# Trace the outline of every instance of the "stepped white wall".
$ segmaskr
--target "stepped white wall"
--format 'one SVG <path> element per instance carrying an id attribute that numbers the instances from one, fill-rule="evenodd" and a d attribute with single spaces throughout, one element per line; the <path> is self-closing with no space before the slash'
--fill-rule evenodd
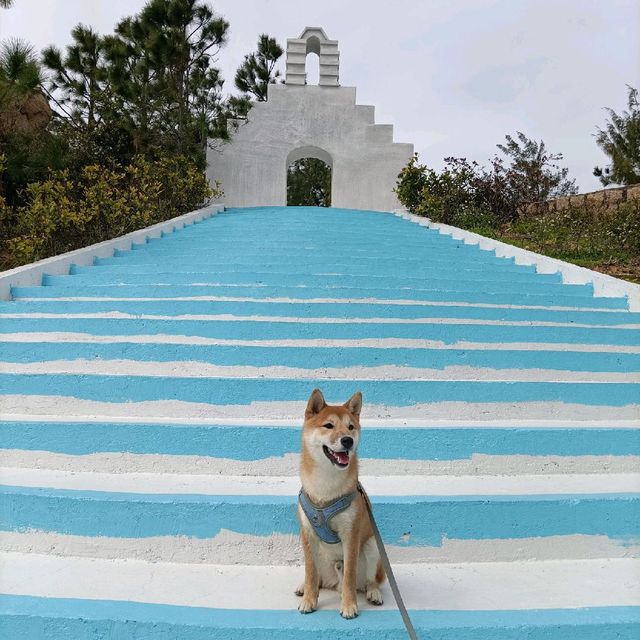
<path id="1" fill-rule="evenodd" d="M 209 150 L 207 174 L 211 182 L 220 181 L 224 193 L 223 200 L 229 206 L 286 205 L 286 169 L 291 162 L 302 157 L 317 157 L 332 166 L 332 205 L 336 207 L 390 211 L 398 207 L 399 203 L 393 191 L 398 174 L 413 154 L 413 144 L 393 143 L 392 126 L 374 124 L 373 107 L 356 104 L 356 89 L 352 87 L 269 85 L 269 101 L 256 103 L 250 112 L 248 121 L 240 124 L 231 141 L 218 150 Z"/>
<path id="2" fill-rule="evenodd" d="M 209 149 L 207 175 L 212 183 L 219 181 L 224 192 L 223 201 L 229 206 L 249 206 L 286 205 L 287 168 L 293 161 L 306 157 L 318 158 L 332 167 L 332 205 L 336 207 L 388 211 L 400 206 L 393 192 L 398 173 L 413 155 L 413 144 L 393 143 L 393 126 L 388 124 L 375 124 L 374 106 L 356 104 L 356 88 L 338 86 L 339 56 L 336 41 L 328 40 L 322 29 L 307 27 L 298 39 L 289 39 L 287 49 L 287 83 L 268 86 L 268 101 L 255 103 L 246 121 L 239 122 L 230 142 L 222 144 L 220 149 Z M 311 50 L 320 56 L 320 77 L 318 86 L 306 85 L 306 56 Z"/>

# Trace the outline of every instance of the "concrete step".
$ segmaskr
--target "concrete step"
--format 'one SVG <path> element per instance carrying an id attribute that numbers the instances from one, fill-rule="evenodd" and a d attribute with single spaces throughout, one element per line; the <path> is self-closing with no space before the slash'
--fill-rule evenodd
<path id="1" fill-rule="evenodd" d="M 103 463 L 102 470 L 135 469 L 146 471 L 163 468 L 173 472 L 218 472 L 224 469 L 237 473 L 277 473 L 284 475 L 297 473 L 300 434 L 299 419 L 250 421 L 248 417 L 215 421 L 179 417 L 151 422 L 148 416 L 110 421 L 69 416 L 56 419 L 12 419 L 6 414 L 0 425 L 4 462 L 34 466 L 47 464 L 48 468 L 86 470 Z M 496 421 L 472 419 L 464 421 L 440 420 L 407 421 L 373 420 L 368 415 L 360 448 L 362 468 L 373 476 L 378 469 L 393 469 L 396 474 L 472 474 L 473 470 L 486 474 L 549 473 L 584 473 L 633 470 L 640 455 L 640 431 L 634 421 L 527 420 Z M 43 456 L 41 452 L 52 452 L 63 457 Z M 171 456 L 164 461 L 158 456 Z"/>
<path id="2" fill-rule="evenodd" d="M 197 271 L 197 265 L 177 264 L 170 271 L 161 267 L 144 264 L 121 264 L 81 266 L 75 265 L 71 267 L 70 275 L 98 275 L 104 272 L 115 274 L 137 275 L 184 274 L 218 273 L 222 270 L 229 269 L 229 258 L 222 259 L 216 255 L 202 261 L 201 269 Z M 331 261 L 331 267 L 341 269 L 368 268 L 370 273 L 377 272 L 385 273 L 390 269 L 412 273 L 419 269 L 436 274 L 447 269 L 447 261 L 430 256 L 427 263 L 424 257 L 385 257 L 381 254 L 379 259 L 366 253 L 349 259 L 337 259 Z M 514 276 L 526 276 L 558 281 L 562 280 L 560 275 L 551 273 L 539 274 L 532 265 L 520 265 L 510 261 L 498 262 L 474 261 L 467 262 L 461 269 L 468 277 L 481 278 L 483 273 L 510 274 Z M 251 256 L 244 253 L 232 262 L 238 269 L 251 268 L 255 269 L 257 263 L 262 268 L 288 267 L 289 274 L 292 261 L 300 267 L 308 268 L 321 266 L 326 272 L 327 260 L 322 258 L 310 259 L 308 252 L 296 253 L 289 252 L 279 260 L 273 258 L 267 259 L 264 254 Z"/>
<path id="3" fill-rule="evenodd" d="M 322 590 L 318 612 L 303 617 L 295 609 L 298 600 L 291 594 L 301 578 L 300 568 L 210 565 L 55 557 L 37 554 L 6 553 L 2 555 L 7 594 L 0 600 L 2 623 L 8 637 L 28 637 L 32 640 L 67 640 L 71 637 L 81 640 L 98 637 L 139 638 L 183 638 L 187 640 L 270 637 L 275 639 L 350 637 L 397 639 L 407 637 L 398 614 L 393 611 L 388 587 L 383 587 L 385 603 L 380 611 L 363 602 L 357 620 L 344 620 L 337 614 L 338 594 Z M 632 586 L 639 567 L 634 559 L 535 562 L 397 565 L 397 575 L 420 637 L 447 640 L 461 637 L 478 640 L 487 638 L 541 640 L 630 640 L 636 637 L 640 622 L 639 598 Z M 531 609 L 522 609 L 522 602 L 530 602 Z"/>
<path id="4" fill-rule="evenodd" d="M 555 295 L 563 299 L 572 296 L 591 299 L 593 294 L 592 287 L 587 285 L 567 285 L 557 282 L 513 282 L 487 279 L 483 281 L 426 277 L 388 276 L 374 276 L 343 274 L 307 274 L 304 278 L 297 274 L 289 275 L 282 273 L 244 272 L 240 270 L 236 272 L 214 274 L 188 275 L 183 278 L 164 275 L 164 281 L 174 281 L 177 285 L 184 278 L 185 291 L 192 289 L 189 285 L 194 282 L 233 286 L 233 285 L 298 287 L 303 286 L 330 289 L 334 287 L 363 288 L 412 289 L 437 292 L 478 292 L 490 294 L 507 293 L 519 294 L 525 285 L 529 296 L 548 296 L 550 305 L 555 303 Z M 93 276 L 73 276 L 75 285 L 100 284 L 100 279 Z M 135 281 L 135 274 L 123 274 L 123 282 Z M 54 277 L 46 277 L 49 285 L 56 285 Z M 158 282 L 163 282 L 163 276 L 159 274 L 152 277 Z M 112 283 L 114 276 L 108 277 Z"/>
<path id="5" fill-rule="evenodd" d="M 306 287 L 326 290 L 336 288 L 355 289 L 360 288 L 365 294 L 367 289 L 411 289 L 415 291 L 454 292 L 471 292 L 476 291 L 494 294 L 502 292 L 520 293 L 525 286 L 529 295 L 566 296 L 572 295 L 590 298 L 593 294 L 592 287 L 585 285 L 566 285 L 559 282 L 539 282 L 507 281 L 486 279 L 482 281 L 461 279 L 449 280 L 428 277 L 420 278 L 412 278 L 392 276 L 337 275 L 309 274 L 304 278 L 298 275 L 290 276 L 282 274 L 252 273 L 235 273 L 207 276 L 203 274 L 202 279 L 183 283 L 179 282 L 180 278 L 168 290 L 165 285 L 159 289 L 165 295 L 183 296 L 206 295 L 215 295 L 220 286 L 275 287 L 279 279 L 282 287 Z M 103 283 L 99 279 L 73 275 L 74 281 L 53 282 L 48 278 L 48 286 L 42 287 L 43 293 L 50 296 L 73 295 L 73 291 L 85 292 L 98 289 Z M 139 284 L 135 284 L 135 276 L 126 276 L 119 284 L 122 288 L 120 295 L 140 295 Z M 15 299 L 36 294 L 35 287 L 30 291 L 23 288 L 14 288 L 13 293 Z M 126 286 L 131 282 L 136 288 L 132 291 Z M 163 283 L 156 275 L 156 283 Z M 198 288 L 194 289 L 193 282 L 198 283 Z M 62 289 L 54 285 L 63 283 Z M 154 288 L 155 283 L 150 283 L 149 288 Z M 165 277 L 165 283 L 171 278 Z M 306 279 L 307 285 L 301 284 Z"/>
<path id="6" fill-rule="evenodd" d="M 0 314 L 0 333 L 49 332 L 77 332 L 79 328 L 84 333 L 107 336 L 150 335 L 156 334 L 200 337 L 220 340 L 268 341 L 276 346 L 329 346 L 341 344 L 335 340 L 353 340 L 352 346 L 361 346 L 363 340 L 386 340 L 380 346 L 404 346 L 402 341 L 415 340 L 415 346 L 439 342 L 451 345 L 459 343 L 515 343 L 597 345 L 640 346 L 640 334 L 635 327 L 546 325 L 542 323 L 527 325 L 517 323 L 485 324 L 467 318 L 452 322 L 398 320 L 392 318 L 377 322 L 353 318 L 341 323 L 322 318 L 298 320 L 294 317 L 263 317 L 241 316 L 226 317 L 216 314 L 186 312 L 166 314 L 148 307 L 146 313 L 135 303 L 121 302 L 115 308 L 113 303 L 103 303 L 103 307 L 64 313 L 37 311 Z"/>
<path id="7" fill-rule="evenodd" d="M 175 275 L 176 281 L 169 280 L 174 284 L 189 284 L 207 282 L 217 282 L 218 277 L 224 278 L 237 270 L 230 267 L 219 269 L 207 265 L 183 267 L 176 266 L 174 270 L 158 270 L 146 265 L 140 265 L 125 267 L 114 265 L 113 272 L 105 267 L 92 267 L 90 271 L 61 276 L 45 276 L 42 283 L 45 286 L 68 286 L 74 284 L 110 284 L 130 281 L 132 285 L 153 285 L 157 283 L 167 283 L 168 276 Z M 287 270 L 288 275 L 297 276 L 301 279 L 307 275 L 330 277 L 339 275 L 355 277 L 369 274 L 378 278 L 404 278 L 426 280 L 451 280 L 451 275 L 447 276 L 448 267 L 445 263 L 441 267 L 425 269 L 421 275 L 417 270 L 409 269 L 394 274 L 391 270 L 383 270 L 377 275 L 366 264 L 354 267 L 333 266 L 329 269 L 326 265 L 315 267 L 315 273 L 304 274 L 301 269 Z M 513 277 L 516 281 L 550 284 L 562 284 L 557 274 L 538 274 L 505 269 L 500 265 L 488 265 L 484 268 L 476 263 L 469 263 L 454 280 L 490 281 L 510 281 Z M 237 272 L 252 275 L 260 274 L 266 277 L 274 274 L 267 269 L 238 265 Z M 111 275 L 110 280 L 104 277 Z"/>
<path id="8" fill-rule="evenodd" d="M 299 483 L 297 476 L 240 476 L 212 474 L 128 473 L 109 473 L 27 468 L 5 467 L 0 470 L 3 483 L 0 489 L 4 506 L 1 526 L 4 531 L 41 531 L 87 537 L 151 538 L 161 536 L 214 537 L 223 530 L 250 536 L 288 535 L 297 533 L 296 506 Z M 361 479 L 371 496 L 381 534 L 387 544 L 409 547 L 439 546 L 443 540 L 502 540 L 581 535 L 600 536 L 624 543 L 638 537 L 640 518 L 640 473 L 621 474 L 566 474 L 518 476 L 365 476 Z"/>
<path id="9" fill-rule="evenodd" d="M 509 307 L 561 308 L 598 309 L 626 309 L 628 302 L 626 298 L 603 297 L 592 297 L 585 291 L 579 289 L 559 289 L 555 294 L 529 294 L 525 287 L 521 292 L 504 293 L 500 291 L 485 293 L 478 291 L 478 287 L 473 285 L 460 285 L 459 290 L 443 291 L 437 288 L 396 287 L 374 288 L 367 286 L 354 287 L 349 285 L 332 287 L 322 284 L 309 287 L 295 285 L 287 287 L 267 286 L 257 282 L 253 284 L 249 283 L 213 285 L 210 290 L 214 295 L 226 298 L 251 297 L 259 301 L 277 298 L 291 300 L 361 299 L 368 300 L 405 300 L 435 304 L 440 303 Z M 191 290 L 196 296 L 206 292 L 206 288 L 194 286 Z M 43 294 L 48 296 L 48 286 Z"/>
<path id="10" fill-rule="evenodd" d="M 382 406 L 404 408 L 434 403 L 461 402 L 472 404 L 502 404 L 544 402 L 581 406 L 585 409 L 600 407 L 637 409 L 640 396 L 640 385 L 635 378 L 622 382 L 528 381 L 525 374 L 518 380 L 509 379 L 480 381 L 472 379 L 390 380 L 341 378 L 305 378 L 303 372 L 295 372 L 289 377 L 272 378 L 246 377 L 247 372 L 239 371 L 236 377 L 196 372 L 189 377 L 176 372 L 168 376 L 166 371 L 151 372 L 140 367 L 137 372 L 129 373 L 131 362 L 119 362 L 106 373 L 100 362 L 94 369 L 84 360 L 80 365 L 47 363 L 32 368 L 7 363 L 0 374 L 0 394 L 23 397 L 25 404 L 30 405 L 38 401 L 39 396 L 66 397 L 71 389 L 73 398 L 89 401 L 119 403 L 137 403 L 169 401 L 223 407 L 232 399 L 235 406 L 246 406 L 258 402 L 274 404 L 286 402 L 304 403 L 311 389 L 321 385 L 329 397 L 345 398 L 357 388 Z"/>
<path id="11" fill-rule="evenodd" d="M 55 342 L 27 334 L 6 340 L 6 334 L 0 334 L 0 371 L 9 363 L 31 363 L 59 361 L 97 360 L 106 364 L 110 361 L 127 360 L 136 363 L 171 363 L 176 372 L 200 369 L 206 372 L 206 365 L 221 367 L 247 367 L 262 368 L 261 374 L 267 373 L 266 367 L 281 367 L 307 370 L 307 377 L 323 376 L 322 370 L 330 370 L 336 377 L 347 374 L 350 368 L 361 376 L 409 377 L 418 378 L 445 376 L 458 379 L 468 375 L 480 379 L 513 374 L 515 380 L 524 369 L 535 369 L 530 378 L 558 378 L 559 370 L 563 380 L 612 379 L 640 372 L 640 353 L 557 350 L 550 344 L 546 350 L 506 349 L 495 350 L 488 346 L 483 349 L 437 348 L 414 349 L 404 348 L 347 347 L 339 350 L 324 347 L 281 347 L 206 345 L 166 343 L 138 343 L 132 338 L 130 342 L 89 342 L 64 340 L 58 336 Z"/>
<path id="12" fill-rule="evenodd" d="M 233 296 L 220 296 L 215 286 L 193 286 L 189 287 L 168 285 L 152 287 L 139 285 L 90 285 L 77 287 L 25 287 L 15 291 L 24 294 L 14 302 L 72 301 L 77 303 L 88 302 L 117 302 L 159 301 L 170 302 L 207 301 L 209 313 L 218 313 L 239 316 L 272 316 L 306 318 L 345 318 L 376 319 L 389 318 L 408 319 L 433 318 L 482 320 L 488 323 L 497 321 L 508 322 L 552 323 L 626 327 L 630 328 L 640 324 L 640 313 L 620 312 L 614 309 L 596 309 L 522 306 L 420 301 L 420 300 L 356 298 L 346 299 L 337 297 L 312 298 L 286 297 L 262 298 L 244 296 L 245 289 L 238 289 Z M 22 308 L 19 303 L 5 307 L 5 311 Z"/>
<path id="13" fill-rule="evenodd" d="M 288 249 L 296 253 L 305 252 L 307 256 L 337 259 L 351 255 L 375 255 L 374 251 L 380 249 L 383 255 L 392 251 L 394 247 L 387 244 L 390 229 L 368 232 L 366 238 L 354 239 L 345 228 L 344 237 L 336 236 L 340 231 L 339 227 L 327 232 L 311 231 L 307 224 L 299 234 L 290 225 L 285 228 L 280 236 L 273 236 L 273 229 L 270 225 L 264 228 L 254 228 L 251 235 L 241 234 L 235 228 L 226 233 L 222 230 L 215 230 L 216 242 L 214 247 L 205 235 L 198 241 L 188 243 L 194 252 L 185 257 L 187 261 L 204 254 L 212 257 L 228 255 L 242 256 L 246 250 L 250 256 L 266 249 L 262 258 L 281 255 L 286 257 Z M 395 239 L 402 242 L 402 255 L 412 258 L 437 254 L 449 254 L 489 261 L 498 259 L 493 251 L 486 251 L 472 244 L 439 235 L 416 236 L 411 227 L 403 233 L 394 232 Z M 100 258 L 98 264 L 111 264 L 118 261 L 125 263 L 146 260 L 146 251 L 116 250 L 113 258 Z M 176 250 L 183 246 L 177 241 L 162 245 L 149 241 L 150 255 L 163 255 L 176 259 Z M 321 250 L 326 240 L 326 250 Z"/>
<path id="14" fill-rule="evenodd" d="M 422 367 L 383 365 L 369 367 L 355 366 L 328 367 L 320 362 L 314 367 L 311 361 L 297 367 L 281 365 L 221 364 L 198 361 L 166 360 L 154 360 L 142 361 L 129 357 L 110 359 L 99 358 L 86 353 L 86 345 L 82 345 L 83 351 L 80 358 L 21 361 L 13 360 L 0 363 L 0 373 L 17 375 L 54 375 L 117 376 L 126 371 L 127 376 L 152 376 L 166 378 L 195 379 L 206 378 L 218 380 L 229 379 L 313 380 L 319 385 L 325 380 L 348 380 L 356 383 L 366 381 L 377 381 L 383 378 L 389 382 L 453 382 L 460 383 L 468 381 L 487 383 L 522 383 L 640 384 L 640 372 L 607 371 L 603 372 L 583 371 L 567 371 L 560 369 L 537 369 L 526 371 L 516 367 L 508 369 L 489 367 L 454 366 L 441 369 Z"/>

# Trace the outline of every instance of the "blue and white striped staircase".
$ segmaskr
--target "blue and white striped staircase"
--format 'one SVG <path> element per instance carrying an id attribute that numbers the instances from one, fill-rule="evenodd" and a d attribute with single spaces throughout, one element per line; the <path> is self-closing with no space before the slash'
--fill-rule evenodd
<path id="1" fill-rule="evenodd" d="M 591 285 L 564 285 L 559 274 L 543 274 L 394 215 L 352 210 L 274 207 L 230 210 L 62 276 L 46 276 L 41 287 L 14 287 L 12 300 L 0 302 L 0 421 L 1 465 L 0 637 L 9 640 L 184 640 L 336 638 L 398 639 L 406 637 L 387 584 L 384 607 L 374 609 L 363 600 L 357 620 L 339 618 L 337 593 L 321 592 L 319 612 L 302 617 L 293 592 L 302 577 L 295 513 L 300 425 L 307 396 L 318 385 L 331 403 L 343 402 L 358 388 L 364 395 L 361 473 L 420 638 L 436 640 L 638 640 L 640 624 L 640 313 L 629 312 L 626 298 L 594 297 Z"/>

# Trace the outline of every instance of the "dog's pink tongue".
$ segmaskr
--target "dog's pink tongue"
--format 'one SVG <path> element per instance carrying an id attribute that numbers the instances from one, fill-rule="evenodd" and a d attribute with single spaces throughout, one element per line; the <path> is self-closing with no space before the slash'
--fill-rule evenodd
<path id="1" fill-rule="evenodd" d="M 340 464 L 348 464 L 349 460 L 349 454 L 346 452 L 334 452 L 337 459 Z"/>

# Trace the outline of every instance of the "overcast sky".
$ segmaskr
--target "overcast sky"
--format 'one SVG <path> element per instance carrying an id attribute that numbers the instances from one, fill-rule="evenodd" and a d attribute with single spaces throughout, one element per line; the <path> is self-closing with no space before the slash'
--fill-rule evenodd
<path id="1" fill-rule="evenodd" d="M 626 83 L 640 88 L 640 0 L 369 0 L 217 0 L 208 3 L 230 22 L 229 41 L 217 60 L 232 92 L 234 71 L 246 53 L 254 49 L 259 32 L 274 36 L 284 48 L 287 37 L 298 37 L 305 26 L 322 26 L 329 38 L 339 40 L 341 85 L 358 87 L 358 103 L 376 105 L 376 123 L 394 123 L 394 141 L 413 142 L 423 162 L 440 168 L 444 156 L 458 156 L 485 162 L 507 134 L 520 130 L 530 137 L 544 140 L 551 151 L 564 153 L 564 161 L 583 192 L 599 188 L 599 182 L 592 175 L 593 166 L 607 162 L 592 138 L 597 125 L 604 125 L 606 105 L 620 111 L 626 106 Z M 139 11 L 145 0 L 15 0 L 13 9 L 0 11 L 0 39 L 19 37 L 32 42 L 38 50 L 49 44 L 68 45 L 70 29 L 80 21 L 104 34 L 110 32 L 118 20 Z"/>

